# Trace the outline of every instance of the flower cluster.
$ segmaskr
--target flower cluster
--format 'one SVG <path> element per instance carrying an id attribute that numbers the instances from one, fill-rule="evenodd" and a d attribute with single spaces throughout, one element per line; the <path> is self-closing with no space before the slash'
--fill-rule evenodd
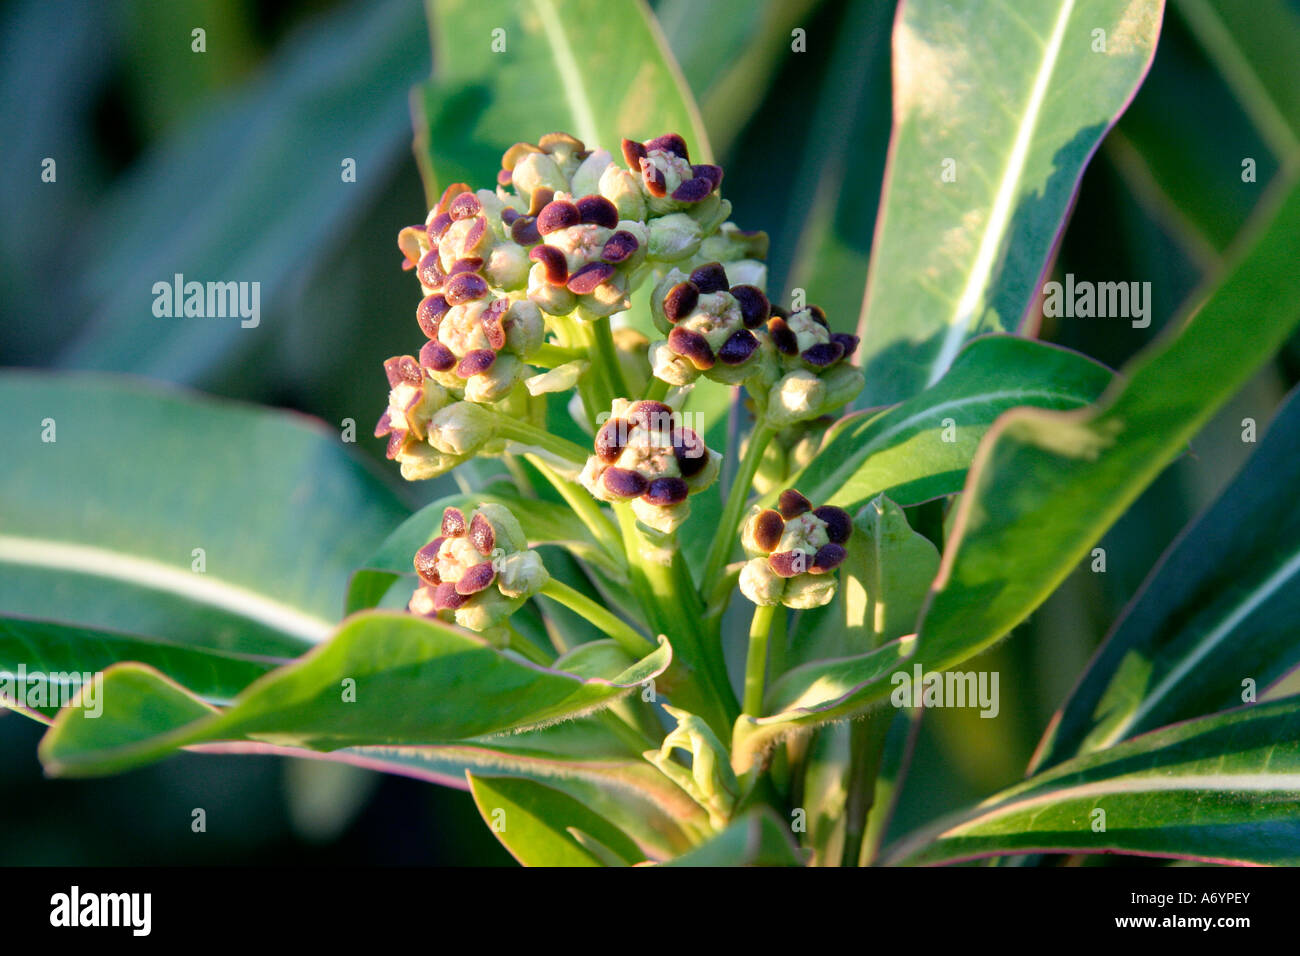
<path id="1" fill-rule="evenodd" d="M 831 332 L 824 311 L 814 305 L 792 313 L 775 306 L 767 323 L 765 340 L 766 360 L 759 367 L 759 373 L 749 384 L 750 390 L 762 399 L 761 414 L 773 426 L 781 428 L 819 417 L 844 405 L 857 396 L 864 384 L 863 372 L 846 362 L 860 343 L 855 335 Z"/>
<path id="2" fill-rule="evenodd" d="M 844 546 L 852 533 L 852 521 L 846 510 L 833 506 L 813 507 L 806 497 L 791 488 L 780 495 L 777 509 L 755 509 L 746 521 L 742 534 L 742 545 L 751 558 L 742 569 L 739 583 L 742 591 L 754 604 L 767 606 L 782 604 L 789 608 L 806 609 L 826 604 L 834 597 L 837 579 L 831 572 L 843 562 L 847 553 Z"/>
<path id="3" fill-rule="evenodd" d="M 669 405 L 654 401 L 631 402 L 616 398 L 609 417 L 596 434 L 593 452 L 578 479 L 599 501 L 629 501 L 637 518 L 645 525 L 668 535 L 676 530 L 689 514 L 688 497 L 708 487 L 718 478 L 721 456 L 706 447 L 702 438 L 690 428 L 682 427 L 677 414 Z"/>
<path id="4" fill-rule="evenodd" d="M 549 576 L 537 552 L 529 549 L 526 538 L 517 520 L 506 507 L 486 502 L 467 516 L 454 506 L 444 510 L 439 536 L 415 554 L 414 565 L 421 582 L 409 603 L 409 609 L 416 614 L 447 619 L 472 630 L 482 631 L 501 623 L 547 583 Z"/>
<path id="5" fill-rule="evenodd" d="M 668 336 L 666 341 L 652 343 L 648 354 L 654 376 L 673 385 L 688 385 L 702 374 L 713 380 L 728 384 L 741 383 L 756 371 L 760 343 L 754 332 L 768 321 L 772 309 L 765 294 L 756 286 L 745 284 L 728 286 L 728 273 L 719 261 L 698 266 L 688 276 L 676 269 L 671 270 L 656 288 L 651 298 L 652 314 L 657 327 Z"/>

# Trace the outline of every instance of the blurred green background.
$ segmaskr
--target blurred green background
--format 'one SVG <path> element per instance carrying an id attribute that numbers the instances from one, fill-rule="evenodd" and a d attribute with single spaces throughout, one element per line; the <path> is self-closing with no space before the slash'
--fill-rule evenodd
<path id="1" fill-rule="evenodd" d="M 385 404 L 381 361 L 409 349 L 418 290 L 399 266 L 396 231 L 425 217 L 425 196 L 413 154 L 409 90 L 431 73 L 429 34 L 420 0 L 11 0 L 0 8 L 0 137 L 6 145 L 0 192 L 0 365 L 104 370 L 135 374 L 358 425 L 358 452 L 382 460 L 383 442 L 365 437 Z M 1154 300 L 1151 328 L 1067 319 L 1045 322 L 1041 336 L 1118 366 L 1149 341 L 1221 256 L 1300 137 L 1300 1 L 1173 0 L 1150 77 L 1089 168 L 1054 269 L 1083 279 L 1152 281 Z M 893 0 L 662 0 L 651 5 L 703 114 L 738 222 L 772 235 L 770 292 L 802 288 L 846 331 L 857 324 L 890 128 L 889 38 Z M 89 783 L 43 780 L 35 754 L 40 726 L 0 710 L 0 864 L 276 863 L 508 863 L 466 794 L 342 767 L 277 759 L 182 756 L 156 768 Z M 1107 573 L 1076 572 L 1032 619 L 976 666 L 1001 672 L 1002 712 L 992 721 L 966 710 L 928 713 L 895 827 L 908 827 L 1018 779 L 1048 719 L 1127 600 L 1179 529 L 1214 497 L 1254 448 L 1241 440 L 1242 418 L 1264 424 L 1284 392 L 1300 378 L 1300 351 L 1294 342 L 1208 428 L 1107 536 Z M 158 320 L 151 316 L 151 285 L 178 270 L 196 278 L 261 281 L 263 319 L 255 335 L 230 324 Z M 401 489 L 413 504 L 431 500 L 454 487 L 450 478 Z M 189 832 L 191 808 L 207 809 L 207 834 Z M 1257 161 L 1257 183 L 1242 183 L 1242 159 Z M 45 157 L 57 161 L 55 183 L 40 181 Z M 356 160 L 356 183 L 339 177 L 343 160 Z M 205 53 L 191 50 L 195 27 L 205 29 Z M 806 52 L 790 49 L 795 29 L 804 31 Z M 517 138 L 534 140 L 547 129 L 520 129 Z"/>

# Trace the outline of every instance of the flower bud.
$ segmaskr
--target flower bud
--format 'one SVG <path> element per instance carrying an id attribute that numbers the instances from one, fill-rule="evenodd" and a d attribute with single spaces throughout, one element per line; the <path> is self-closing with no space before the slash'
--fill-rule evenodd
<path id="1" fill-rule="evenodd" d="M 708 449 L 696 432 L 682 426 L 675 410 L 661 402 L 615 400 L 610 417 L 603 423 L 595 438 L 595 452 L 587 461 L 578 479 L 599 501 L 629 501 L 639 521 L 667 535 L 675 531 L 689 514 L 688 498 L 716 481 L 722 456 Z"/>
<path id="2" fill-rule="evenodd" d="M 495 422 L 491 413 L 482 407 L 469 401 L 453 402 L 434 414 L 430 420 L 428 430 L 428 443 L 438 450 L 451 455 L 469 456 L 479 450 L 495 436 Z"/>
<path id="3" fill-rule="evenodd" d="M 664 704 L 664 708 L 677 722 L 676 728 L 665 736 L 659 751 L 645 751 L 644 756 L 684 790 L 709 814 L 711 824 L 720 830 L 729 821 L 739 795 L 740 788 L 725 748 L 704 720 L 684 710 Z M 691 756 L 689 770 L 672 757 L 675 749 L 682 749 Z"/>
<path id="4" fill-rule="evenodd" d="M 652 345 L 649 355 L 655 376 L 673 385 L 688 385 L 701 375 L 726 384 L 738 384 L 759 371 L 760 341 L 754 331 L 761 328 L 769 317 L 770 307 L 766 296 L 753 286 L 727 287 L 727 276 L 721 264 L 714 262 L 702 265 L 687 276 L 674 268 L 652 293 L 652 315 L 658 327 L 669 334 L 666 341 Z"/>
<path id="5" fill-rule="evenodd" d="M 835 570 L 846 556 L 845 545 L 852 533 L 852 520 L 847 512 L 835 506 L 814 507 L 798 492 L 792 489 L 782 493 L 777 509 L 753 508 L 742 529 L 742 545 L 751 558 L 742 569 L 740 579 L 741 592 L 755 604 L 769 606 L 779 603 L 791 608 L 806 609 L 826 604 L 833 598 L 836 587 Z"/>
<path id="6" fill-rule="evenodd" d="M 388 406 L 375 429 L 375 437 L 388 437 L 387 458 L 400 462 L 405 476 L 408 472 L 428 478 L 443 472 L 435 470 L 447 463 L 442 458 L 435 459 L 420 448 L 427 438 L 431 420 L 435 414 L 453 400 L 448 391 L 431 378 L 413 356 L 395 356 L 384 363 L 390 386 Z"/>
<path id="7" fill-rule="evenodd" d="M 759 395 L 763 399 L 767 421 L 778 428 L 819 417 L 844 405 L 857 395 L 864 383 L 861 371 L 846 362 L 858 345 L 857 336 L 831 332 L 822 311 L 812 306 L 792 314 L 775 307 L 768 321 Z"/>
<path id="8" fill-rule="evenodd" d="M 489 502 L 467 515 L 455 507 L 444 510 L 440 536 L 417 552 L 413 563 L 422 583 L 408 604 L 413 613 L 454 621 L 466 628 L 480 632 L 502 623 L 550 580 L 537 552 L 528 549 L 521 527 L 508 509 Z"/>

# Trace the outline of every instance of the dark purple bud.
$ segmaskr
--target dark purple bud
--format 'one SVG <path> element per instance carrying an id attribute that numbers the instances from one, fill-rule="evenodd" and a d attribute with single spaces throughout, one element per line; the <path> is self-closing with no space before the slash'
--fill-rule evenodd
<path id="1" fill-rule="evenodd" d="M 647 489 L 647 480 L 639 473 L 631 470 L 615 467 L 609 467 L 604 472 L 602 478 L 604 486 L 609 493 L 623 499 L 629 499 L 641 496 Z"/>
<path id="2" fill-rule="evenodd" d="M 708 461 L 707 449 L 702 439 L 693 429 L 682 428 L 673 434 L 673 449 L 679 470 L 684 477 L 692 478 L 703 470 Z"/>
<path id="3" fill-rule="evenodd" d="M 667 194 L 666 178 L 663 172 L 653 165 L 647 165 L 643 170 L 643 179 L 646 189 L 651 195 L 661 198 Z"/>
<path id="4" fill-rule="evenodd" d="M 418 551 L 414 559 L 414 567 L 420 579 L 426 583 L 435 586 L 442 582 L 436 568 L 436 560 L 443 538 L 439 537 Z"/>
<path id="5" fill-rule="evenodd" d="M 755 286 L 749 285 L 738 285 L 730 288 L 730 293 L 736 300 L 740 309 L 744 325 L 750 329 L 756 328 L 768 320 L 770 313 L 770 304 L 765 294 Z"/>
<path id="6" fill-rule="evenodd" d="M 762 551 L 770 553 L 777 547 L 784 531 L 784 520 L 778 511 L 771 509 L 765 509 L 756 516 L 753 529 L 753 535 L 755 542 Z"/>
<path id="7" fill-rule="evenodd" d="M 491 562 L 482 562 L 467 569 L 455 585 L 456 593 L 462 596 L 470 596 L 483 590 L 489 586 L 495 578 L 496 572 Z"/>
<path id="8" fill-rule="evenodd" d="M 725 364 L 732 366 L 737 366 L 748 360 L 758 347 L 758 341 L 754 334 L 747 329 L 740 329 L 724 342 L 718 352 L 718 358 Z"/>
<path id="9" fill-rule="evenodd" d="M 773 344 L 778 351 L 786 355 L 798 355 L 798 342 L 796 334 L 782 316 L 774 314 L 768 323 L 768 331 Z"/>
<path id="10" fill-rule="evenodd" d="M 674 419 L 674 412 L 671 406 L 665 403 L 653 400 L 639 400 L 631 406 L 627 414 L 627 420 L 630 425 L 653 431 L 671 431 Z"/>
<path id="11" fill-rule="evenodd" d="M 426 230 L 431 239 L 436 241 L 445 233 L 452 221 L 451 216 L 446 212 L 441 212 L 434 217 L 427 226 Z"/>
<path id="12" fill-rule="evenodd" d="M 689 494 L 689 487 L 686 481 L 679 477 L 661 477 L 651 481 L 642 498 L 649 503 L 658 506 L 671 506 L 686 500 Z"/>
<path id="13" fill-rule="evenodd" d="M 556 231 L 576 225 L 581 222 L 581 216 L 578 209 L 573 203 L 562 200 L 554 200 L 546 205 L 539 213 L 537 219 L 537 226 L 540 233 L 544 236 Z"/>
<path id="14" fill-rule="evenodd" d="M 444 294 L 448 303 L 454 306 L 479 299 L 487 295 L 488 287 L 486 280 L 481 276 L 475 273 L 460 273 L 450 278 L 445 285 Z"/>
<path id="15" fill-rule="evenodd" d="M 635 172 L 640 171 L 640 160 L 646 156 L 647 150 L 643 144 L 624 138 L 621 145 L 623 156 L 628 167 Z"/>
<path id="16" fill-rule="evenodd" d="M 498 350 L 504 347 L 506 340 L 506 332 L 502 322 L 502 317 L 509 308 L 509 300 L 497 299 L 483 313 L 481 317 L 481 326 L 490 346 L 494 350 Z"/>
<path id="17" fill-rule="evenodd" d="M 773 303 L 771 306 L 771 313 L 773 316 L 777 316 L 783 319 L 788 319 L 791 314 L 789 310 Z"/>
<path id="18" fill-rule="evenodd" d="M 768 557 L 768 565 L 775 574 L 783 578 L 791 578 L 803 573 L 808 570 L 808 559 L 806 553 L 800 550 L 774 553 Z"/>
<path id="19" fill-rule="evenodd" d="M 422 284 L 429 288 L 440 288 L 445 277 L 436 248 L 432 249 L 421 258 L 417 268 L 417 276 Z"/>
<path id="20" fill-rule="evenodd" d="M 437 337 L 439 325 L 442 318 L 451 307 L 443 295 L 439 294 L 433 294 L 423 299 L 417 309 L 417 321 L 422 331 L 428 338 L 432 339 Z"/>
<path id="21" fill-rule="evenodd" d="M 458 537 L 465 533 L 466 525 L 464 514 L 459 508 L 449 507 L 444 510 L 441 526 L 441 536 L 446 537 Z"/>
<path id="22" fill-rule="evenodd" d="M 702 176 L 697 176 L 682 182 L 672 193 L 672 198 L 678 201 L 692 203 L 701 201 L 711 193 L 714 187 L 712 181 Z"/>
<path id="23" fill-rule="evenodd" d="M 566 284 L 568 279 L 568 270 L 567 261 L 563 253 L 557 248 L 543 244 L 534 247 L 529 254 L 529 258 L 542 263 L 545 269 L 546 279 L 549 284 L 560 286 Z"/>
<path id="24" fill-rule="evenodd" d="M 679 326 L 672 329 L 667 340 L 669 349 L 676 354 L 686 357 L 697 369 L 703 371 L 712 368 L 715 363 L 714 353 L 706 338 L 700 333 Z"/>
<path id="25" fill-rule="evenodd" d="M 543 208 L 553 200 L 555 195 L 554 191 L 548 187 L 539 187 L 530 195 L 530 204 L 528 212 L 531 217 L 537 217 Z"/>
<path id="26" fill-rule="evenodd" d="M 456 375 L 467 379 L 473 376 L 488 371 L 494 363 L 497 357 L 497 353 L 491 349 L 476 349 L 468 352 L 460 361 L 456 369 Z"/>
<path id="27" fill-rule="evenodd" d="M 377 423 L 374 432 L 374 437 L 378 438 L 387 436 L 392 432 L 391 415 L 390 411 L 386 410 Z"/>
<path id="28" fill-rule="evenodd" d="M 836 363 L 843 357 L 844 351 L 843 346 L 834 341 L 812 345 L 801 354 L 802 361 L 807 365 L 816 369 L 826 368 Z"/>
<path id="29" fill-rule="evenodd" d="M 447 211 L 452 203 L 459 195 L 472 192 L 469 187 L 465 182 L 450 184 L 444 191 L 440 198 L 436 208 L 443 211 Z"/>
<path id="30" fill-rule="evenodd" d="M 500 217 L 504 225 L 509 226 L 513 224 L 521 215 L 514 207 L 504 206 L 501 212 Z"/>
<path id="31" fill-rule="evenodd" d="M 615 264 L 623 261 L 632 255 L 637 251 L 639 244 L 635 236 L 625 230 L 618 230 L 606 242 L 601 253 L 601 257 L 604 261 Z"/>
<path id="32" fill-rule="evenodd" d="M 511 170 L 503 169 L 498 171 L 497 178 L 497 184 L 504 187 L 508 187 L 512 184 L 513 178 Z"/>
<path id="33" fill-rule="evenodd" d="M 449 277 L 468 272 L 476 272 L 483 267 L 483 260 L 478 257 L 463 257 L 455 261 L 448 273 Z"/>
<path id="34" fill-rule="evenodd" d="M 692 165 L 692 172 L 697 177 L 702 177 L 710 180 L 713 188 L 717 188 L 721 183 L 723 176 L 723 171 L 720 166 L 708 164 Z"/>
<path id="35" fill-rule="evenodd" d="M 386 375 L 390 386 L 395 387 L 403 382 L 417 386 L 423 383 L 423 374 L 417 361 L 412 356 L 395 356 L 385 361 L 384 366 Z"/>
<path id="36" fill-rule="evenodd" d="M 486 557 L 490 557 L 495 547 L 495 531 L 490 521 L 480 513 L 476 513 L 470 523 L 469 534 L 470 540 L 476 551 Z"/>
<path id="37" fill-rule="evenodd" d="M 479 215 L 482 211 L 482 207 L 476 195 L 471 192 L 466 192 L 459 195 L 453 200 L 448 208 L 448 212 L 453 220 L 460 220 Z"/>
<path id="38" fill-rule="evenodd" d="M 646 151 L 660 150 L 673 153 L 683 159 L 689 161 L 689 157 L 685 142 L 679 134 L 671 133 L 654 138 L 645 144 Z"/>
<path id="39" fill-rule="evenodd" d="M 665 317 L 671 322 L 676 323 L 690 314 L 698 305 L 699 289 L 693 282 L 685 281 L 677 284 L 670 288 L 665 296 L 663 306 Z"/>
<path id="40" fill-rule="evenodd" d="M 466 604 L 467 598 L 457 592 L 456 585 L 450 582 L 442 582 L 434 589 L 433 604 L 435 610 L 455 610 Z"/>
<path id="41" fill-rule="evenodd" d="M 580 217 L 581 222 L 605 227 L 611 229 L 616 229 L 618 222 L 618 212 L 616 207 L 609 199 L 598 195 L 591 195 L 579 199 L 576 204 Z"/>
<path id="42" fill-rule="evenodd" d="M 778 509 L 783 518 L 787 520 L 795 518 L 812 510 L 811 502 L 794 488 L 782 492 L 778 501 Z"/>
<path id="43" fill-rule="evenodd" d="M 431 340 L 422 347 L 419 358 L 421 366 L 437 372 L 446 372 L 455 367 L 457 360 L 455 354 L 438 340 Z"/>
<path id="44" fill-rule="evenodd" d="M 467 232 L 465 237 L 464 246 L 465 250 L 473 250 L 479 247 L 487 234 L 487 225 L 485 216 L 479 216 L 474 219 L 473 224 Z"/>
<path id="45" fill-rule="evenodd" d="M 613 266 L 604 262 L 592 262 L 583 266 L 570 276 L 567 285 L 570 291 L 580 295 L 587 294 L 593 291 L 603 282 L 612 276 L 615 270 Z"/>
<path id="46" fill-rule="evenodd" d="M 842 545 L 835 543 L 828 543 L 820 548 L 815 554 L 809 571 L 814 574 L 823 574 L 832 571 L 842 563 L 846 556 L 846 550 Z"/>
<path id="47" fill-rule="evenodd" d="M 724 268 L 719 262 L 710 262 L 696 268 L 690 275 L 690 279 L 697 287 L 701 294 L 715 293 L 726 290 L 728 286 L 727 276 Z"/>
<path id="48" fill-rule="evenodd" d="M 821 307 L 815 305 L 811 305 L 806 308 L 813 319 L 825 328 L 829 328 L 825 312 Z"/>
<path id="49" fill-rule="evenodd" d="M 831 336 L 831 341 L 840 344 L 844 351 L 844 357 L 846 358 L 852 355 L 856 350 L 860 344 L 860 340 L 858 336 L 846 333 L 833 333 Z"/>
<path id="50" fill-rule="evenodd" d="M 596 435 L 594 445 L 595 454 L 602 462 L 609 464 L 618 459 L 623 448 L 629 427 L 626 421 L 621 419 L 610 419 L 604 423 Z"/>
<path id="51" fill-rule="evenodd" d="M 512 239 L 517 243 L 524 246 L 531 246 L 541 240 L 541 235 L 537 227 L 535 216 L 520 216 L 511 223 L 510 230 Z"/>
<path id="52" fill-rule="evenodd" d="M 841 544 L 848 540 L 852 532 L 852 522 L 849 513 L 841 508 L 829 505 L 815 508 L 813 514 L 825 523 L 828 536 L 831 542 Z"/>

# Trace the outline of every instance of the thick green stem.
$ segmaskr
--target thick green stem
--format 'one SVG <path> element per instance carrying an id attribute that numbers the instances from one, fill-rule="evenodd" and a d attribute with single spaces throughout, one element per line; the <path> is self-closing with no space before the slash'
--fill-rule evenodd
<path id="1" fill-rule="evenodd" d="M 621 566 L 626 562 L 616 529 L 586 489 L 560 475 L 538 456 L 530 454 L 524 456 L 557 491 L 616 564 Z"/>
<path id="2" fill-rule="evenodd" d="M 532 447 L 540 449 L 571 463 L 580 468 L 585 464 L 589 453 L 587 449 L 557 435 L 552 434 L 528 422 L 488 409 L 489 413 L 493 416 L 497 434 L 501 437 Z"/>
<path id="3" fill-rule="evenodd" d="M 605 368 L 607 380 L 612 391 L 611 399 L 617 397 L 632 398 L 626 383 L 618 356 L 617 348 L 613 339 L 611 323 L 608 317 L 601 317 L 589 321 L 591 339 L 595 347 L 596 353 L 592 359 L 601 363 Z"/>
<path id="4" fill-rule="evenodd" d="M 636 659 L 644 658 L 655 650 L 655 645 L 624 621 L 580 592 L 554 577 L 542 588 L 541 593 L 578 614 L 605 633 Z"/>
<path id="5" fill-rule="evenodd" d="M 646 400 L 663 401 L 668 394 L 669 384 L 661 379 L 656 377 L 652 377 L 648 386 L 646 394 Z"/>
<path id="6" fill-rule="evenodd" d="M 846 829 L 841 866 L 856 867 L 859 863 L 868 817 L 874 801 L 876 781 L 890 724 L 894 713 L 891 708 L 850 724 L 850 762 L 848 792 L 845 809 Z"/>
<path id="7" fill-rule="evenodd" d="M 750 626 L 743 695 L 743 713 L 755 717 L 762 717 L 762 708 L 767 660 L 767 651 L 769 634 L 777 606 L 757 605 Z"/>
<path id="8" fill-rule="evenodd" d="M 532 662 L 543 666 L 550 667 L 554 661 L 546 653 L 517 631 L 510 625 L 506 623 L 506 647 Z"/>
<path id="9" fill-rule="evenodd" d="M 722 516 L 715 533 L 701 580 L 704 587 L 708 588 L 719 576 L 733 548 L 741 516 L 758 467 L 767 446 L 775 435 L 775 431 L 760 420 L 753 433 L 737 474 L 728 492 Z"/>
<path id="10" fill-rule="evenodd" d="M 547 369 L 552 369 L 564 364 L 587 357 L 583 350 L 568 348 L 551 343 L 544 343 L 528 356 L 528 364 Z"/>

